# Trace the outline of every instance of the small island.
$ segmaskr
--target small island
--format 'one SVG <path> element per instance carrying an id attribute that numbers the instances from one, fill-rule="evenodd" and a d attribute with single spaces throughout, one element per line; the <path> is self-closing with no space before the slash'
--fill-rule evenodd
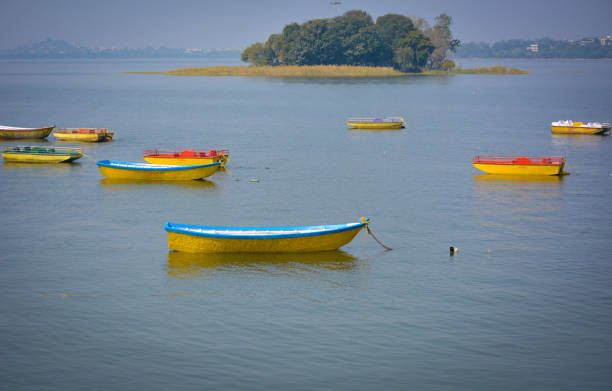
<path id="1" fill-rule="evenodd" d="M 247 66 L 218 66 L 198 68 L 184 68 L 162 72 L 130 72 L 141 74 L 157 74 L 179 76 L 248 76 L 313 78 L 334 77 L 396 77 L 410 75 L 488 74 L 525 74 L 529 71 L 499 66 L 464 69 L 456 66 L 451 56 L 462 43 L 453 37 L 450 27 L 453 18 L 443 13 L 436 17 L 434 26 L 430 26 L 423 18 L 413 18 L 399 14 L 387 14 L 374 20 L 365 11 L 353 10 L 333 18 L 314 19 L 301 24 L 294 23 L 286 25 L 280 34 L 272 34 L 265 43 L 257 42 L 244 49 L 241 54 L 242 61 L 253 65 Z"/>

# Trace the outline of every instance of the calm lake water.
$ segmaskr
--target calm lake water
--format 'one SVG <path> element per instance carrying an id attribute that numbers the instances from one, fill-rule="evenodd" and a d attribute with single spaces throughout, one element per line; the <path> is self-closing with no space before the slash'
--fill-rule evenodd
<path id="1" fill-rule="evenodd" d="M 165 70 L 179 67 L 239 63 L 236 57 L 210 60 L 54 61 L 0 61 L 0 124 L 15 126 L 109 127 L 117 133 L 112 143 L 82 145 L 87 156 L 70 165 L 0 164 L 0 385 L 6 390 L 200 390 L 204 389 L 353 390 L 392 389 L 439 390 L 605 390 L 612 383 L 612 240 L 612 138 L 599 136 L 552 136 L 549 122 L 562 119 L 612 121 L 612 61 L 462 61 L 465 67 L 501 64 L 531 70 L 529 75 L 472 75 L 359 80 L 330 78 L 326 80 L 128 75 L 120 72 Z M 168 252 L 164 222 L 240 226 L 317 225 L 357 221 L 362 215 L 372 218 L 371 230 L 394 251 L 387 252 L 362 233 L 339 251 L 321 254 L 271 255 L 197 255 Z M 116 182 L 102 179 L 95 160 L 141 161 L 144 148 L 229 148 L 230 168 L 203 181 L 175 183 Z M 506 179 L 483 175 L 470 164 L 476 154 L 564 155 L 571 175 L 562 178 Z M 408 127 L 398 131 L 354 131 L 345 126 L 347 116 L 404 115 Z M 50 137 L 40 145 L 74 145 Z M 0 147 L 38 142 L 1 141 Z M 454 257 L 449 256 L 449 245 L 460 249 Z"/>

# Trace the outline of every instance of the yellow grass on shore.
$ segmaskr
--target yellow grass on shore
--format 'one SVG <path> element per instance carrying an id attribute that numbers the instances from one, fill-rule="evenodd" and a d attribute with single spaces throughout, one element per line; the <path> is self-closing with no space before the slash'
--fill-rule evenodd
<path id="1" fill-rule="evenodd" d="M 184 68 L 161 72 L 127 72 L 127 74 L 149 74 L 179 76 L 244 76 L 314 78 L 352 77 L 394 77 L 412 75 L 442 75 L 465 74 L 525 74 L 530 72 L 514 68 L 507 68 L 503 66 L 482 67 L 471 69 L 464 69 L 458 67 L 450 71 L 434 71 L 428 70 L 422 73 L 404 73 L 397 71 L 390 67 L 377 67 L 337 65 L 318 65 L 316 66 L 217 66 L 194 68 L 196 67 Z"/>
<path id="2" fill-rule="evenodd" d="M 530 72 L 525 70 L 519 69 L 512 67 L 508 68 L 504 66 L 500 66 L 480 67 L 468 69 L 464 69 L 459 66 L 452 70 L 446 71 L 427 70 L 422 74 L 431 75 L 461 74 L 496 74 L 494 75 L 511 74 L 515 75 L 518 74 L 529 74 Z"/>
<path id="3" fill-rule="evenodd" d="M 389 67 L 344 66 L 328 65 L 319 65 L 317 66 L 216 66 L 197 68 L 183 68 L 162 72 L 129 72 L 132 73 L 139 73 L 181 76 L 252 76 L 275 77 L 321 78 L 330 77 L 380 77 L 401 76 L 406 75 Z"/>

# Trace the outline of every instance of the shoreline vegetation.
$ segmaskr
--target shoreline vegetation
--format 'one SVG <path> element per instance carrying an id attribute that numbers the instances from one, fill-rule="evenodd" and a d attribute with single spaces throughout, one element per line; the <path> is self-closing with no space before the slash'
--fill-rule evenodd
<path id="1" fill-rule="evenodd" d="M 301 24 L 293 23 L 287 24 L 280 33 L 270 35 L 267 41 L 254 43 L 241 52 L 241 61 L 259 66 L 277 65 L 288 66 L 339 65 L 379 67 L 390 67 L 402 73 L 418 73 L 428 70 L 440 70 L 447 71 L 455 67 L 449 55 L 460 46 L 460 40 L 454 39 L 450 27 L 453 19 L 444 12 L 435 18 L 435 25 L 431 26 L 424 19 L 391 13 L 379 17 L 375 20 L 364 10 L 352 10 L 333 18 L 312 19 Z"/>
<path id="2" fill-rule="evenodd" d="M 180 76 L 237 76 L 260 77 L 299 78 L 325 78 L 344 77 L 349 78 L 372 77 L 396 77 L 422 75 L 444 75 L 477 74 L 509 75 L 526 74 L 531 72 L 513 67 L 498 66 L 482 67 L 467 69 L 456 67 L 449 71 L 435 70 L 426 70 L 422 72 L 404 73 L 396 70 L 391 67 L 354 66 L 346 65 L 271 66 L 261 65 L 257 66 L 225 66 L 193 67 L 157 72 L 125 72 L 125 74 L 138 74 Z"/>

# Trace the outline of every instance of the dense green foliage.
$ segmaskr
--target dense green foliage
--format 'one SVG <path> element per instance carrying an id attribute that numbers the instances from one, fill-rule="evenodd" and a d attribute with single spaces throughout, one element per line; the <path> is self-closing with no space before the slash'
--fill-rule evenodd
<path id="1" fill-rule="evenodd" d="M 612 58 L 612 39 L 604 38 L 587 38 L 577 41 L 566 41 L 554 40 L 547 38 L 536 40 L 514 40 L 502 41 L 491 44 L 482 42 L 480 43 L 470 43 L 464 44 L 456 52 L 457 57 L 508 58 Z M 537 45 L 537 51 L 534 51 L 532 45 Z"/>
<path id="2" fill-rule="evenodd" d="M 392 67 L 403 72 L 421 72 L 424 68 L 440 70 L 447 69 L 452 62 L 449 57 L 451 52 L 459 45 L 459 41 L 454 39 L 449 27 L 452 22 L 450 15 L 442 14 L 435 19 L 437 23 L 433 28 L 420 18 L 415 25 L 411 18 L 398 14 L 388 14 L 380 17 L 374 22 L 368 13 L 358 10 L 353 10 L 335 18 L 317 19 L 310 20 L 300 25 L 294 23 L 286 25 L 280 34 L 272 34 L 265 43 L 256 43 L 246 48 L 241 54 L 241 60 L 256 65 L 342 65 Z"/>

